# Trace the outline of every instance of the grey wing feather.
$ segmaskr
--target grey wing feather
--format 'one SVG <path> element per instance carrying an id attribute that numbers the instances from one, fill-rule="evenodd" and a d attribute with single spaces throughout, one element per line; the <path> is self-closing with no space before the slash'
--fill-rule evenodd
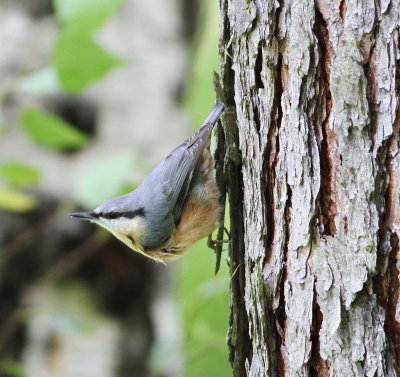
<path id="1" fill-rule="evenodd" d="M 198 166 L 201 155 L 205 147 L 209 143 L 210 134 L 214 125 L 219 118 L 224 108 L 223 103 L 217 103 L 210 112 L 199 131 L 179 146 L 167 156 L 166 160 L 174 158 L 177 163 L 170 166 L 174 168 L 173 175 L 168 179 L 171 186 L 171 194 L 170 198 L 172 206 L 172 212 L 175 224 L 179 222 L 184 204 L 185 202 Z"/>
<path id="2" fill-rule="evenodd" d="M 153 247 L 161 244 L 165 239 L 165 235 L 160 233 L 161 230 L 168 230 L 179 222 L 183 208 L 192 184 L 199 162 L 202 153 L 209 140 L 210 134 L 214 125 L 219 118 L 225 106 L 221 103 L 217 103 L 211 111 L 199 131 L 176 148 L 155 168 L 148 178 L 148 183 L 154 187 L 161 184 L 163 195 L 168 204 L 168 210 L 163 202 L 152 203 L 152 207 L 154 211 L 154 216 L 157 212 L 158 216 L 147 226 L 152 229 L 142 241 L 145 246 Z M 166 209 L 168 213 L 163 213 Z"/>
<path id="3" fill-rule="evenodd" d="M 182 146 L 183 151 L 177 151 L 172 155 L 171 155 L 166 158 L 175 158 L 179 161 L 176 165 L 173 173 L 169 182 L 171 187 L 170 202 L 175 224 L 178 224 L 184 204 L 189 191 L 199 163 L 200 157 L 205 146 L 208 142 L 213 125 L 211 124 L 207 124 L 202 127 L 199 132 L 195 134 L 193 140 L 188 140 L 187 144 Z"/>

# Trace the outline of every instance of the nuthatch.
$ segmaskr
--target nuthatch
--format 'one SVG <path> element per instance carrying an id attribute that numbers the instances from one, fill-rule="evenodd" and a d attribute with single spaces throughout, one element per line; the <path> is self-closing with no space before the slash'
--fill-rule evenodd
<path id="1" fill-rule="evenodd" d="M 214 125 L 219 118 L 224 108 L 223 103 L 217 103 L 210 112 L 199 131 L 176 148 L 154 169 L 138 188 L 127 194 L 110 199 L 89 212 L 70 213 L 73 217 L 89 220 L 103 227 L 132 249 L 154 260 L 161 262 L 175 258 L 182 253 L 195 242 L 211 234 L 218 225 L 222 215 L 222 207 L 220 203 L 220 193 L 215 181 L 214 166 L 214 159 L 210 152 L 210 136 Z"/>

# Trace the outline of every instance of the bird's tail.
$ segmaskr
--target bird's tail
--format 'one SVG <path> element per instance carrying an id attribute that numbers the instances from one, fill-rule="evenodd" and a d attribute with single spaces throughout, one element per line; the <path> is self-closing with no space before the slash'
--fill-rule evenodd
<path id="1" fill-rule="evenodd" d="M 203 124 L 203 125 L 208 124 L 215 124 L 219 118 L 224 109 L 224 104 L 221 102 L 217 102 L 208 115 Z"/>

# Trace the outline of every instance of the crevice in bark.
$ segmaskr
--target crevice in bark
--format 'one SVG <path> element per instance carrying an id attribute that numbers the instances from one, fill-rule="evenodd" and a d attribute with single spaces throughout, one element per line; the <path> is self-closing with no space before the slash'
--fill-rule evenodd
<path id="1" fill-rule="evenodd" d="M 376 76 L 375 57 L 375 44 L 376 36 L 379 32 L 380 24 L 378 20 L 372 32 L 363 36 L 362 40 L 360 42 L 360 49 L 363 59 L 363 69 L 366 80 L 366 97 L 368 105 L 369 114 L 370 120 L 370 137 L 372 141 L 371 146 L 371 151 L 375 150 L 374 149 L 374 143 L 375 139 L 374 136 L 376 132 L 377 128 L 377 117 L 375 101 L 376 91 L 376 81 L 375 74 Z"/>
<path id="2" fill-rule="evenodd" d="M 262 79 L 263 61 L 263 48 L 265 44 L 264 40 L 260 40 L 258 46 L 258 50 L 254 68 L 255 82 L 258 89 L 264 88 L 264 84 Z"/>
<path id="3" fill-rule="evenodd" d="M 399 299 L 399 291 L 400 287 L 399 280 L 399 276 L 400 272 L 398 267 L 400 250 L 399 247 L 399 236 L 395 233 L 389 234 L 391 250 L 387 257 L 387 263 L 381 257 L 379 260 L 380 267 L 386 268 L 384 275 L 377 275 L 374 279 L 374 290 L 376 293 L 379 304 L 385 309 L 386 313 L 384 327 L 386 337 L 389 343 L 389 347 L 396 362 L 396 368 L 398 373 L 400 373 L 400 324 L 396 319 L 396 306 Z"/>
<path id="4" fill-rule="evenodd" d="M 400 286 L 399 281 L 400 272 L 398 268 L 400 252 L 399 245 L 399 239 L 398 235 L 394 233 L 391 236 L 390 242 L 392 249 L 389 255 L 389 266 L 388 270 L 389 278 L 387 296 L 387 314 L 385 322 L 385 331 L 390 343 L 396 362 L 397 366 L 400 366 L 400 323 L 396 319 L 396 307 L 398 303 Z"/>
<path id="5" fill-rule="evenodd" d="M 318 203 L 320 215 L 320 220 L 323 225 L 323 234 L 332 236 L 336 234 L 335 217 L 337 213 L 334 197 L 336 183 L 334 159 L 331 152 L 335 142 L 335 133 L 330 127 L 329 121 L 332 108 L 332 102 L 330 88 L 330 71 L 331 65 L 332 47 L 329 40 L 327 25 L 321 13 L 318 8 L 318 4 L 315 2 L 316 8 L 314 30 L 317 40 L 321 57 L 320 62 L 320 67 L 321 75 L 320 79 L 322 90 L 320 104 L 324 106 L 323 117 L 321 125 L 321 133 L 322 138 L 320 146 L 320 168 L 321 180 L 320 191 L 318 197 Z"/>
<path id="6" fill-rule="evenodd" d="M 270 126 L 267 137 L 267 143 L 263 160 L 263 170 L 264 175 L 261 184 L 265 199 L 265 216 L 266 232 L 264 265 L 271 259 L 275 230 L 275 217 L 274 213 L 275 209 L 274 197 L 274 193 L 276 174 L 275 170 L 278 159 L 279 151 L 279 129 L 281 125 L 282 117 L 281 96 L 282 98 L 282 55 L 279 53 L 274 78 L 274 95 L 271 115 Z M 284 376 L 285 364 L 282 353 L 281 348 L 284 337 L 284 328 L 285 318 L 283 298 L 283 285 L 281 289 L 280 303 L 278 311 L 272 314 L 275 319 L 274 327 L 277 363 L 277 375 Z M 282 269 L 282 276 L 281 284 L 283 284 L 286 274 L 285 260 Z M 290 207 L 290 199 L 288 199 L 288 204 Z"/>
<path id="7" fill-rule="evenodd" d="M 284 331 L 280 326 L 278 319 L 277 320 L 275 328 L 277 330 L 275 331 L 276 343 L 277 369 L 278 367 L 277 376 L 280 377 L 285 377 L 285 361 L 283 356 L 282 345 L 284 341 Z"/>
<path id="8" fill-rule="evenodd" d="M 263 61 L 263 47 L 265 44 L 265 40 L 260 40 L 258 44 L 257 56 L 254 67 L 254 74 L 256 90 L 251 94 L 253 94 L 252 98 L 253 98 L 252 102 L 253 106 L 253 117 L 257 132 L 259 133 L 261 127 L 260 116 L 260 110 L 258 104 L 258 96 L 259 94 L 257 90 L 258 89 L 264 88 L 264 84 L 262 79 Z"/>
<path id="9" fill-rule="evenodd" d="M 227 45 L 231 37 L 230 31 L 231 31 L 229 19 L 227 15 L 228 14 L 224 14 L 223 9 L 228 9 L 227 1 L 221 5 L 221 13 L 222 17 L 221 19 L 223 24 L 221 40 L 221 44 L 220 55 L 222 56 L 221 71 L 221 81 L 223 85 L 223 89 L 226 103 L 224 105 L 231 106 L 235 106 L 234 93 L 234 72 L 232 68 L 232 45 Z"/>
<path id="10" fill-rule="evenodd" d="M 321 125 L 322 133 L 323 138 L 322 138 L 320 151 L 321 183 L 319 197 L 319 204 L 321 219 L 323 226 L 323 235 L 327 235 L 332 236 L 336 234 L 336 230 L 335 219 L 337 212 L 335 201 L 333 196 L 335 191 L 335 173 L 333 163 L 330 157 L 330 150 L 335 138 L 335 134 L 329 127 L 329 118 L 326 118 Z M 329 98 L 328 106 L 328 110 L 330 113 L 331 101 Z"/>
<path id="11" fill-rule="evenodd" d="M 231 281 L 231 305 L 230 328 L 230 333 L 228 337 L 228 345 L 230 349 L 229 359 L 233 367 L 235 377 L 246 377 L 245 363 L 247 359 L 251 359 L 252 355 L 251 342 L 249 335 L 248 317 L 245 305 L 245 269 L 244 254 L 245 250 L 244 245 L 243 200 L 242 178 L 241 166 L 236 165 L 228 161 L 225 172 L 227 183 L 230 208 L 230 219 L 231 227 L 230 232 L 231 236 L 230 269 L 232 278 Z M 236 123 L 228 121 L 228 128 Z M 238 145 L 238 140 L 236 139 L 236 145 Z M 236 121 L 235 118 L 230 121 Z"/>
<path id="12" fill-rule="evenodd" d="M 264 178 L 262 185 L 265 195 L 265 203 L 266 207 L 265 211 L 266 221 L 266 226 L 267 230 L 265 243 L 266 247 L 264 265 L 270 260 L 272 253 L 272 248 L 274 240 L 275 228 L 274 213 L 275 209 L 274 196 L 274 191 L 276 174 L 275 169 L 278 161 L 279 149 L 279 131 L 282 119 L 282 111 L 281 100 L 283 88 L 282 87 L 282 55 L 279 53 L 274 79 L 274 94 L 270 125 L 267 138 L 268 139 L 264 157 L 264 167 L 263 165 Z"/>
<path id="13" fill-rule="evenodd" d="M 399 135 L 400 127 L 400 107 L 398 107 L 395 121 L 393 127 L 393 134 L 383 146 L 379 150 L 378 157 L 384 153 L 386 154 L 386 169 L 382 168 L 390 178 L 386 188 L 385 202 L 386 206 L 381 227 L 380 242 L 378 247 L 377 264 L 379 273 L 374 278 L 374 290 L 377 296 L 379 304 L 384 308 L 386 312 L 384 328 L 390 349 L 396 362 L 396 371 L 400 376 L 400 322 L 396 318 L 396 310 L 400 297 L 400 254 L 398 225 L 400 213 L 399 215 L 398 197 L 400 188 L 400 173 L 397 171 L 394 159 L 397 159 L 400 147 Z M 400 67 L 398 66 L 396 70 L 396 94 L 400 95 Z"/>
<path id="14" fill-rule="evenodd" d="M 343 24 L 346 16 L 347 10 L 347 5 L 345 0 L 342 0 L 340 4 L 339 10 L 340 14 L 340 17 L 342 21 Z"/>
<path id="15" fill-rule="evenodd" d="M 261 125 L 260 118 L 260 112 L 259 107 L 256 101 L 257 100 L 253 101 L 253 118 L 256 129 L 258 133 L 259 133 Z"/>
<path id="16" fill-rule="evenodd" d="M 388 210 L 386 214 L 385 224 L 390 233 L 390 244 L 391 250 L 388 256 L 384 256 L 378 255 L 378 259 L 387 258 L 387 269 L 384 276 L 380 280 L 378 288 L 378 298 L 382 306 L 386 309 L 385 328 L 386 335 L 389 340 L 390 346 L 396 361 L 397 367 L 400 368 L 400 324 L 396 319 L 396 307 L 399 301 L 400 277 L 399 265 L 400 261 L 399 236 L 394 229 L 396 220 L 398 215 L 397 211 L 392 209 L 395 201 L 398 201 L 399 179 L 399 173 L 391 171 L 391 167 L 389 171 L 390 180 L 387 192 L 386 201 Z"/>
<path id="17" fill-rule="evenodd" d="M 400 174 L 397 170 L 393 162 L 400 150 L 400 105 L 397 109 L 396 118 L 393 127 L 393 134 L 381 149 L 378 154 L 386 152 L 386 170 L 389 177 L 389 181 L 386 188 L 384 218 L 381 227 L 380 242 L 377 253 L 377 265 L 380 272 L 374 278 L 374 290 L 376 293 L 379 304 L 385 309 L 386 313 L 384 326 L 386 337 L 389 343 L 390 349 L 396 362 L 396 370 L 400 376 L 400 323 L 396 318 L 396 307 L 400 298 L 400 254 L 398 226 L 399 212 L 398 198 L 400 187 Z M 397 65 L 395 80 L 396 78 L 396 94 L 400 95 L 400 67 Z M 389 246 L 390 252 L 386 250 Z"/>
<path id="18" fill-rule="evenodd" d="M 312 344 L 311 355 L 309 363 L 309 371 L 310 377 L 325 377 L 329 376 L 329 367 L 327 361 L 323 359 L 320 354 L 320 339 L 319 335 L 323 319 L 323 316 L 317 301 L 317 294 L 314 283 L 313 311 L 313 316 L 311 332 L 311 340 Z"/>
<path id="19" fill-rule="evenodd" d="M 279 306 L 275 312 L 276 324 L 276 343 L 278 363 L 279 372 L 278 376 L 285 377 L 285 361 L 282 348 L 284 344 L 286 328 L 286 321 L 287 317 L 285 311 L 285 283 L 287 279 L 287 268 L 288 246 L 290 235 L 290 231 L 292 199 L 292 191 L 290 185 L 287 185 L 287 197 L 284 214 L 285 224 L 285 242 L 284 257 L 282 263 L 282 275 L 280 283 L 279 298 Z"/>
<path id="20" fill-rule="evenodd" d="M 230 257 L 231 263 L 231 304 L 232 308 L 231 312 L 230 323 L 231 333 L 228 339 L 228 344 L 230 348 L 230 361 L 233 367 L 235 377 L 246 377 L 245 363 L 246 359 L 251 359 L 251 341 L 249 337 L 249 332 L 248 319 L 245 304 L 245 291 L 244 236 L 243 209 L 243 192 L 241 183 L 243 180 L 241 167 L 230 163 L 227 172 L 228 190 L 230 205 L 231 231 L 231 253 Z"/>

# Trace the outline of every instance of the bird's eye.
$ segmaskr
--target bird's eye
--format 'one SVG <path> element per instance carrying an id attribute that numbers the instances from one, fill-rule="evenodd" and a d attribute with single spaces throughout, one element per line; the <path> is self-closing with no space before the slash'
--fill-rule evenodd
<path id="1" fill-rule="evenodd" d="M 119 213 L 117 212 L 113 212 L 115 211 L 111 212 L 110 212 L 103 215 L 105 218 L 110 219 L 115 219 L 120 217 Z"/>

